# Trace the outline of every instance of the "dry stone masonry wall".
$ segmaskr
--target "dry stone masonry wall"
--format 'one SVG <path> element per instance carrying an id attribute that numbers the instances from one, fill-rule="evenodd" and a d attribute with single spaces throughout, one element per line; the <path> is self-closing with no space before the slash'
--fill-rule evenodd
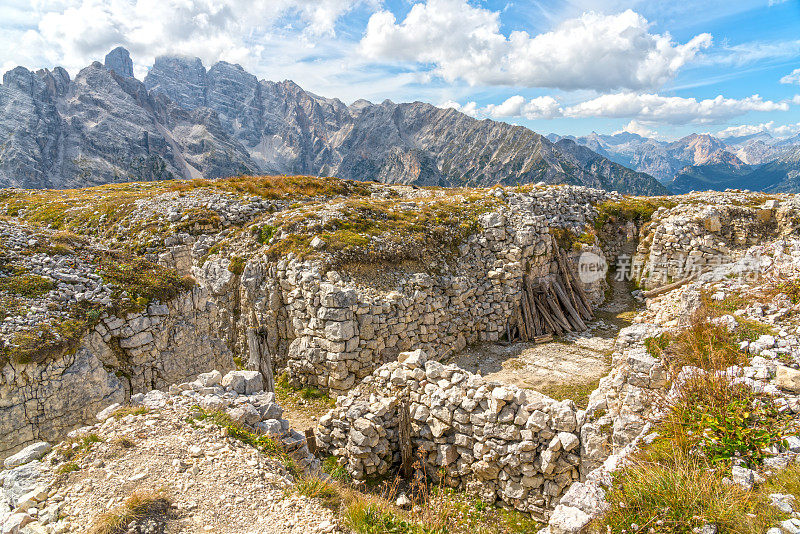
<path id="1" fill-rule="evenodd" d="M 343 271 L 326 270 L 321 262 L 299 260 L 291 254 L 275 263 L 255 256 L 247 262 L 240 277 L 231 274 L 229 258 L 213 258 L 193 270 L 196 278 L 211 291 L 219 307 L 224 331 L 233 346 L 249 351 L 249 367 L 261 370 L 266 353 L 279 370 L 285 369 L 296 384 L 319 387 L 339 394 L 347 391 L 381 364 L 394 360 L 401 351 L 421 348 L 438 359 L 479 341 L 496 341 L 506 335 L 508 322 L 517 307 L 524 274 L 540 279 L 555 271 L 551 227 L 582 228 L 592 216 L 594 203 L 617 196 L 603 191 L 565 186 L 538 190 L 531 193 L 499 193 L 505 201 L 503 206 L 480 217 L 480 229 L 460 246 L 456 258 L 441 273 L 396 273 L 388 289 L 379 289 L 373 279 L 361 280 Z M 597 298 L 602 298 L 602 280 L 585 288 Z M 374 274 L 380 278 L 380 265 Z"/>
<path id="2" fill-rule="evenodd" d="M 437 479 L 444 469 L 444 481 L 448 486 L 470 489 L 488 502 L 500 500 L 513 507 L 542 517 L 572 482 L 579 480 L 580 442 L 577 434 L 584 414 L 570 401 L 558 402 L 534 392 L 490 382 L 454 366 L 447 366 L 428 358 L 422 350 L 399 354 L 398 361 L 380 367 L 321 420 L 317 433 L 318 441 L 331 452 L 340 457 L 351 475 L 357 479 L 384 474 L 400 460 L 398 413 L 403 400 L 408 402 L 414 448 L 425 472 Z"/>
<path id="3" fill-rule="evenodd" d="M 752 197 L 739 198 L 735 195 L 718 195 L 716 200 L 699 198 L 692 204 L 682 203 L 673 208 L 662 207 L 655 212 L 650 222 L 642 231 L 642 236 L 633 263 L 633 270 L 641 280 L 643 289 L 651 289 L 681 280 L 733 260 L 738 252 L 763 241 L 765 236 L 778 234 L 791 225 L 791 214 L 797 207 L 793 198 L 784 201 L 785 205 L 781 206 L 781 201 L 772 199 L 757 203 Z"/>

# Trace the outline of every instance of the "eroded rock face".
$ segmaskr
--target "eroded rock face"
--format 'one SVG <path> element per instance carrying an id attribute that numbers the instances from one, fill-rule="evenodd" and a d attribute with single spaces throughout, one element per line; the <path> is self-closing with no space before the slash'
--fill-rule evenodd
<path id="1" fill-rule="evenodd" d="M 84 337 L 76 351 L 41 364 L 8 362 L 0 371 L 0 434 L 5 436 L 0 442 L 0 457 L 5 457 L 26 445 L 41 440 L 53 442 L 60 440 L 67 432 L 92 420 L 99 411 L 110 404 L 125 401 L 134 393 L 167 386 L 210 369 L 230 369 L 234 367 L 231 351 L 215 335 L 215 307 L 207 298 L 206 290 L 195 288 L 166 304 L 150 306 L 144 313 L 103 319 L 94 330 Z"/>

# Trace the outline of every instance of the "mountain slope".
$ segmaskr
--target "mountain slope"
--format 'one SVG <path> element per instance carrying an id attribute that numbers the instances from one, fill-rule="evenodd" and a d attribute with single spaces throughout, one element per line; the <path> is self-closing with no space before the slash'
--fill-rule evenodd
<path id="1" fill-rule="evenodd" d="M 290 81 L 272 82 L 257 79 L 239 66 L 219 61 L 207 71 L 198 58 L 159 57 L 143 82 L 134 78 L 129 52 L 119 47 L 108 54 L 104 65 L 96 62 L 80 71 L 72 81 L 62 68 L 32 72 L 20 67 L 5 74 L 0 95 L 0 187 L 63 188 L 122 181 L 204 177 L 211 178 L 248 173 L 334 175 L 344 178 L 445 186 L 462 185 L 481 186 L 538 182 L 579 184 L 638 194 L 662 194 L 667 191 L 652 177 L 629 169 L 575 144 L 555 144 L 527 128 L 486 120 L 480 121 L 450 109 L 442 109 L 419 102 L 401 104 L 358 101 L 349 106 L 336 99 L 329 99 L 309 93 Z"/>
<path id="2" fill-rule="evenodd" d="M 773 138 L 766 132 L 722 139 L 706 134 L 692 134 L 673 142 L 647 138 L 627 132 L 621 132 L 613 135 L 603 135 L 595 133 L 580 137 L 561 137 L 552 133 L 547 137 L 552 140 L 570 139 L 621 165 L 656 177 L 673 192 L 680 194 L 695 190 L 723 190 L 731 188 L 772 191 L 798 192 L 797 164 L 792 157 L 800 148 L 800 135 L 782 140 Z"/>

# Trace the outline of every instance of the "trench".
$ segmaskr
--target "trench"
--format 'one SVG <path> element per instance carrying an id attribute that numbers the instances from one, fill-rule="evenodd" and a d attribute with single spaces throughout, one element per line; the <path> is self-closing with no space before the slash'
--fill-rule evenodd
<path id="1" fill-rule="evenodd" d="M 597 388 L 600 379 L 608 374 L 611 368 L 611 357 L 618 332 L 630 324 L 637 310 L 637 303 L 631 294 L 635 284 L 611 269 L 606 277 L 607 289 L 604 301 L 593 310 L 595 319 L 586 323 L 587 330 L 579 333 L 570 332 L 545 343 L 521 342 L 486 342 L 468 346 L 462 351 L 451 356 L 445 363 L 454 364 L 470 372 L 482 375 L 487 380 L 516 386 L 543 394 L 557 400 L 572 399 L 579 407 L 584 408 L 592 391 Z M 630 241 L 623 246 L 620 253 L 630 255 L 635 252 L 636 242 Z"/>

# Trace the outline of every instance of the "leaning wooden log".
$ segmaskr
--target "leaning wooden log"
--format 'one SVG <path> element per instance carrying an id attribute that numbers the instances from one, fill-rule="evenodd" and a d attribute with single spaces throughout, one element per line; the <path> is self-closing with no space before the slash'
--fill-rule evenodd
<path id="1" fill-rule="evenodd" d="M 530 329 L 531 320 L 529 318 L 529 313 L 527 301 L 524 291 L 520 297 L 520 311 L 522 328 L 522 332 L 523 332 L 521 336 L 523 341 L 528 341 L 532 337 Z"/>
<path id="2" fill-rule="evenodd" d="M 591 310 L 591 304 L 588 300 L 579 280 L 576 280 L 572 272 L 569 268 L 562 251 L 559 249 L 556 254 L 559 266 L 563 273 L 565 280 L 569 285 L 572 297 L 576 303 L 576 308 L 585 320 L 589 320 L 593 319 L 593 314 Z M 578 307 L 577 303 L 581 304 Z"/>
<path id="3" fill-rule="evenodd" d="M 572 274 L 569 269 L 562 250 L 559 247 L 556 251 L 556 257 L 561 276 L 563 280 L 565 290 L 573 302 L 573 306 L 579 309 L 578 299 L 573 288 L 573 281 Z"/>
<path id="4" fill-rule="evenodd" d="M 532 338 L 537 335 L 541 335 L 542 333 L 540 325 L 537 311 L 532 299 L 533 297 L 532 289 L 529 285 L 527 289 L 524 293 L 524 297 L 528 304 L 528 308 L 530 311 L 530 333 L 531 333 L 530 337 Z"/>
<path id="5" fill-rule="evenodd" d="M 573 319 L 573 323 L 579 331 L 583 331 L 587 329 L 587 327 L 574 307 L 567 294 L 558 282 L 556 282 L 551 286 L 554 288 L 557 295 L 561 301 L 563 307 L 568 312 L 569 316 Z"/>
<path id="6" fill-rule="evenodd" d="M 572 307 L 575 309 L 582 321 L 591 319 L 591 314 L 586 309 L 582 301 L 575 292 L 571 294 L 567 291 L 562 277 L 558 276 L 557 275 L 556 280 L 559 284 L 560 283 Z"/>
<path id="7" fill-rule="evenodd" d="M 551 286 L 548 289 L 547 295 L 545 299 L 553 314 L 555 320 L 557 320 L 565 331 L 570 331 L 574 329 L 573 325 L 571 325 L 561 309 L 557 296 Z"/>
<path id="8" fill-rule="evenodd" d="M 547 305 L 545 304 L 546 298 L 541 295 L 536 298 L 537 306 L 541 315 L 544 319 L 549 328 L 550 332 L 556 335 L 561 335 L 564 331 L 560 325 L 547 309 Z"/>
<path id="9" fill-rule="evenodd" d="M 647 291 L 642 291 L 642 296 L 645 298 L 651 298 L 673 290 L 678 288 L 697 278 L 697 277 L 710 271 L 710 268 L 707 267 L 689 276 L 667 285 Z"/>
<path id="10" fill-rule="evenodd" d="M 528 296 L 529 307 L 531 308 L 533 321 L 533 327 L 535 336 L 540 336 L 544 334 L 544 333 L 538 311 L 533 304 L 533 298 L 530 293 Z"/>
<path id="11" fill-rule="evenodd" d="M 534 338 L 535 343 L 539 344 L 549 342 L 553 340 L 553 336 L 548 334 L 549 335 L 536 336 L 538 337 Z"/>
<path id="12" fill-rule="evenodd" d="M 519 336 L 522 341 L 528 341 L 528 335 L 526 322 L 523 309 L 524 305 L 522 301 L 524 294 L 521 298 L 519 305 L 517 309 L 517 321 L 519 329 Z"/>
<path id="13" fill-rule="evenodd" d="M 581 283 L 578 281 L 573 285 L 576 290 L 576 294 L 582 301 L 586 309 L 589 316 L 586 320 L 590 320 L 594 318 L 591 303 L 583 288 Z"/>

